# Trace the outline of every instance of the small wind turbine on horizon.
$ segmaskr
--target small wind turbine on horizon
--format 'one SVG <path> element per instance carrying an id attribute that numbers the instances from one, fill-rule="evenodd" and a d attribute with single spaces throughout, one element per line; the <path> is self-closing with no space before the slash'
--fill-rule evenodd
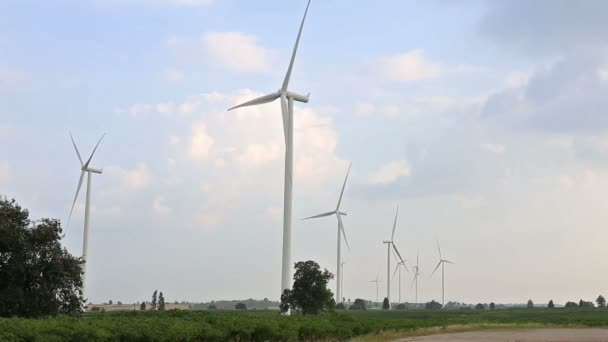
<path id="1" fill-rule="evenodd" d="M 420 272 L 419 263 L 419 258 L 418 253 L 417 251 L 416 264 L 416 265 L 411 267 L 414 271 L 414 276 L 411 287 L 410 288 L 415 284 L 415 307 L 417 307 L 418 301 L 418 277 L 423 274 Z"/>
<path id="2" fill-rule="evenodd" d="M 92 180 L 92 173 L 101 174 L 104 169 L 97 169 L 90 166 L 90 163 L 99 145 L 105 134 L 103 134 L 95 146 L 90 156 L 84 164 L 80 154 L 80 153 L 70 132 L 70 137 L 74 148 L 81 165 L 81 173 L 74 198 L 68 218 L 66 226 L 66 231 L 63 235 L 64 237 L 69 226 L 74 207 L 77 199 L 84 179 L 85 173 L 87 174 L 87 185 L 85 206 L 84 225 L 82 256 L 84 263 L 83 267 L 82 286 L 82 294 L 83 298 L 87 299 L 85 291 L 86 291 L 86 272 L 88 256 L 89 225 L 90 223 L 90 208 Z"/>
<path id="3" fill-rule="evenodd" d="M 398 272 L 398 283 L 399 287 L 398 291 L 399 295 L 399 303 L 401 303 L 402 302 L 401 297 L 401 270 L 402 266 L 404 268 L 409 272 L 409 271 L 405 263 L 406 259 L 405 261 L 398 261 L 397 266 L 396 264 L 395 270 L 393 274 L 393 279 L 394 279 L 397 272 Z M 395 257 L 397 257 L 396 254 Z"/>
<path id="4" fill-rule="evenodd" d="M 346 184 L 352 163 L 350 163 L 348 168 L 346 176 L 342 187 L 337 205 L 335 210 L 321 214 L 305 218 L 303 220 L 330 216 L 335 215 L 337 219 L 338 223 L 337 232 L 337 257 L 336 280 L 336 303 L 340 303 L 342 300 L 341 288 L 342 282 L 341 270 L 342 266 L 341 259 L 341 245 L 342 235 L 347 246 L 350 251 L 350 248 L 347 240 L 346 235 L 341 217 L 342 215 L 346 215 L 346 213 L 340 211 L 340 207 Z"/>
<path id="5" fill-rule="evenodd" d="M 345 298 L 343 290 L 344 278 L 344 265 L 348 262 L 346 261 L 342 261 L 341 264 L 340 273 L 341 271 L 341 288 L 342 302 L 344 302 L 344 298 Z"/>
<path id="6" fill-rule="evenodd" d="M 387 297 L 389 304 L 389 310 L 390 308 L 390 283 L 391 272 L 390 263 L 391 251 L 391 247 L 398 258 L 398 262 L 404 262 L 404 261 L 399 252 L 394 242 L 394 238 L 397 221 L 399 210 L 399 206 L 397 206 L 397 209 L 392 230 L 391 239 L 383 241 L 384 244 L 387 244 Z"/>
<path id="7" fill-rule="evenodd" d="M 436 267 L 433 271 L 430 277 L 432 277 L 435 272 L 439 267 L 440 265 L 442 269 L 442 308 L 444 307 L 445 303 L 445 290 L 444 271 L 444 267 L 445 263 L 454 264 L 454 263 L 446 259 L 443 259 L 438 239 L 437 240 L 437 244 L 439 256 L 439 261 Z"/>
<path id="8" fill-rule="evenodd" d="M 302 31 L 311 0 L 309 0 L 300 26 L 287 71 L 284 79 L 281 88 L 275 92 L 246 102 L 235 106 L 227 110 L 231 110 L 242 107 L 257 105 L 268 103 L 280 98 L 282 116 L 286 149 L 285 154 L 284 204 L 283 231 L 282 266 L 281 287 L 281 294 L 286 289 L 291 289 L 291 250 L 292 202 L 293 178 L 293 102 L 296 101 L 304 103 L 308 103 L 309 99 L 309 95 L 305 96 L 289 91 L 288 87 Z"/>
<path id="9" fill-rule="evenodd" d="M 376 303 L 378 303 L 378 283 L 382 282 L 383 281 L 379 280 L 379 274 L 378 272 L 376 279 L 374 280 L 369 281 L 376 284 Z"/>

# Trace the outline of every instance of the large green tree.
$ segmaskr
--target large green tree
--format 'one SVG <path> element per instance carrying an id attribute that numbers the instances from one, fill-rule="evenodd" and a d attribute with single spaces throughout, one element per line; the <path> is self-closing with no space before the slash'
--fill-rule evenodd
<path id="1" fill-rule="evenodd" d="M 296 262 L 295 266 L 294 282 L 291 290 L 286 289 L 281 296 L 281 311 L 285 312 L 291 309 L 306 314 L 317 314 L 323 311 L 333 310 L 335 307 L 335 302 L 333 298 L 333 294 L 327 287 L 328 282 L 334 277 L 328 270 L 321 271 L 320 267 L 315 261 Z"/>
<path id="2" fill-rule="evenodd" d="M 61 314 L 71 314 L 75 315 L 81 312 L 84 301 L 82 297 L 82 259 L 71 255 L 61 246 L 60 239 L 62 231 L 59 220 L 53 219 L 30 220 L 28 211 L 22 208 L 13 200 L 0 196 L 0 316 L 13 316 L 34 317 Z"/>

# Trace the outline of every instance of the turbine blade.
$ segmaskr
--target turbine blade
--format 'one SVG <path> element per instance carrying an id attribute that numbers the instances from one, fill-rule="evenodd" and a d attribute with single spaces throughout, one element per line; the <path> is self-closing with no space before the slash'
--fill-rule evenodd
<path id="1" fill-rule="evenodd" d="M 310 3 L 310 0 L 309 0 L 302 20 L 297 37 L 292 54 L 290 62 L 281 90 L 283 91 L 287 91 L 288 86 L 290 79 L 294 63 L 301 35 Z"/>
<path id="2" fill-rule="evenodd" d="M 410 290 L 413 286 L 417 278 L 417 276 L 416 274 L 413 278 L 410 288 Z"/>
<path id="3" fill-rule="evenodd" d="M 302 220 L 306 220 L 314 218 L 318 218 L 323 217 L 330 216 L 336 213 L 335 211 L 330 211 L 332 212 L 329 212 L 313 216 L 302 219 Z"/>
<path id="4" fill-rule="evenodd" d="M 437 265 L 436 267 L 431 274 L 430 278 L 431 276 L 432 278 L 432 276 L 439 267 L 441 265 L 442 261 L 443 260 L 440 260 Z"/>
<path id="5" fill-rule="evenodd" d="M 280 95 L 281 109 L 284 132 L 284 136 L 287 144 L 287 137 L 290 117 L 289 112 L 287 99 L 285 94 L 281 94 L 283 95 Z"/>
<path id="6" fill-rule="evenodd" d="M 68 219 L 66 226 L 66 232 L 69 225 L 75 204 L 76 201 L 83 182 L 84 174 L 85 176 L 85 171 L 83 170 L 82 169 L 81 173 L 76 191 L 71 209 L 69 214 Z M 64 234 L 65 236 L 65 231 Z"/>
<path id="7" fill-rule="evenodd" d="M 398 264 L 395 269 L 394 273 L 393 274 L 393 278 L 394 278 L 398 270 L 399 266 L 399 264 Z"/>
<path id="8" fill-rule="evenodd" d="M 450 264 L 455 264 L 455 263 L 450 261 L 446 259 L 447 260 L 444 260 L 442 261 Z"/>
<path id="9" fill-rule="evenodd" d="M 348 242 L 344 228 L 343 223 L 339 214 L 337 215 L 339 224 L 339 229 L 341 230 L 342 234 L 343 237 L 349 251 L 350 253 L 350 247 L 348 243 Z"/>
<path id="10" fill-rule="evenodd" d="M 249 101 L 243 103 L 235 106 L 228 109 L 228 111 L 243 107 L 256 105 L 268 103 L 273 101 L 280 97 L 280 94 L 276 93 L 272 93 L 272 94 L 265 95 Z"/>
<path id="11" fill-rule="evenodd" d="M 397 248 L 394 242 L 392 244 L 394 250 L 398 256 L 400 261 L 403 263 L 404 261 Z"/>
<path id="12" fill-rule="evenodd" d="M 105 133 L 104 132 L 92 152 L 89 158 L 86 163 L 85 163 L 83 167 L 86 169 L 89 165 L 100 143 L 104 137 L 105 135 Z"/>
<path id="13" fill-rule="evenodd" d="M 395 217 L 392 233 L 391 238 L 392 241 L 394 238 L 394 237 L 396 226 L 399 210 L 399 205 L 398 205 Z"/>
<path id="14" fill-rule="evenodd" d="M 437 245 L 440 258 L 441 261 L 443 258 L 442 259 L 442 255 L 438 239 L 435 241 L 437 241 Z"/>
<path id="15" fill-rule="evenodd" d="M 352 161 L 349 165 L 347 172 L 339 198 L 338 205 L 337 203 L 336 211 L 339 211 L 345 187 L 348 177 L 352 165 Z"/>
<path id="16" fill-rule="evenodd" d="M 70 131 L 70 136 L 72 143 L 77 155 L 81 165 L 81 167 L 83 166 L 83 162 L 81 156 L 77 147 L 74 140 L 72 135 Z"/>

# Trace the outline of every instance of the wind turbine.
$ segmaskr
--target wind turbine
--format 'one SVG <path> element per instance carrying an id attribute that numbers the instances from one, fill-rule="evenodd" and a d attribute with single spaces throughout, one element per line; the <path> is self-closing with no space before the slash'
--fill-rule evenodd
<path id="1" fill-rule="evenodd" d="M 398 272 L 398 276 L 399 292 L 399 303 L 401 303 L 401 270 L 402 266 L 404 268 L 409 272 L 406 265 L 404 261 L 398 261 L 395 270 L 393 274 L 393 279 L 394 279 L 397 272 Z"/>
<path id="2" fill-rule="evenodd" d="M 283 232 L 282 267 L 281 288 L 281 293 L 286 289 L 291 289 L 291 236 L 292 214 L 293 165 L 293 101 L 305 103 L 309 102 L 309 95 L 303 96 L 288 90 L 289 83 L 302 31 L 310 3 L 309 0 L 300 26 L 288 69 L 280 89 L 275 92 L 246 102 L 233 107 L 228 110 L 231 110 L 242 107 L 268 103 L 280 98 L 282 116 L 286 148 L 285 153 L 284 205 Z"/>
<path id="3" fill-rule="evenodd" d="M 436 267 L 433 272 L 432 271 L 431 277 L 439 267 L 440 265 L 442 269 L 442 308 L 444 307 L 445 293 L 444 271 L 444 267 L 445 263 L 454 264 L 454 263 L 446 259 L 443 259 L 438 239 L 437 240 L 437 245 L 440 258 L 438 259 L 440 259 Z"/>
<path id="4" fill-rule="evenodd" d="M 348 263 L 346 262 L 348 261 L 342 261 L 341 264 L 341 269 L 340 267 L 341 275 L 341 289 L 340 287 L 342 298 L 342 302 L 344 302 L 344 294 L 343 290 L 344 276 L 344 264 Z"/>
<path id="5" fill-rule="evenodd" d="M 347 180 L 352 163 L 351 163 L 348 168 L 346 176 L 342 187 L 337 205 L 335 210 L 321 214 L 305 218 L 304 220 L 329 216 L 334 215 L 336 216 L 338 222 L 337 235 L 337 272 L 336 270 L 337 278 L 336 301 L 337 303 L 341 302 L 342 298 L 341 291 L 341 280 L 342 282 L 341 273 L 341 247 L 342 233 L 345 243 L 350 251 L 350 248 L 347 240 L 342 221 L 341 216 L 347 214 L 340 211 L 340 207 Z"/>
<path id="6" fill-rule="evenodd" d="M 378 283 L 382 282 L 383 281 L 379 280 L 379 274 L 378 272 L 376 279 L 374 280 L 369 281 L 375 283 L 376 283 L 376 306 L 378 303 Z"/>
<path id="7" fill-rule="evenodd" d="M 390 266 L 391 246 L 398 259 L 398 261 L 403 262 L 403 260 L 394 242 L 394 237 L 397 221 L 399 211 L 399 207 L 398 205 L 394 221 L 391 238 L 392 239 L 383 241 L 384 244 L 387 244 L 387 297 L 389 305 L 390 310 L 390 279 L 391 275 L 390 270 L 391 270 Z"/>
<path id="8" fill-rule="evenodd" d="M 86 287 L 86 269 L 88 253 L 88 241 L 90 217 L 90 209 L 92 174 L 101 174 L 103 169 L 97 169 L 90 166 L 92 158 L 105 134 L 103 134 L 96 145 L 87 161 L 83 163 L 80 153 L 70 132 L 71 140 L 81 165 L 81 173 L 76 191 L 66 227 L 66 231 L 70 222 L 72 213 L 82 185 L 85 173 L 87 173 L 87 184 L 85 208 L 84 225 L 82 256 L 84 263 L 83 267 L 82 288 L 82 296 L 86 299 L 85 293 Z"/>
<path id="9" fill-rule="evenodd" d="M 418 299 L 418 277 L 423 274 L 420 272 L 419 263 L 419 258 L 418 253 L 417 251 L 416 265 L 412 267 L 414 271 L 414 277 L 411 286 L 415 284 L 415 306 L 417 309 Z"/>

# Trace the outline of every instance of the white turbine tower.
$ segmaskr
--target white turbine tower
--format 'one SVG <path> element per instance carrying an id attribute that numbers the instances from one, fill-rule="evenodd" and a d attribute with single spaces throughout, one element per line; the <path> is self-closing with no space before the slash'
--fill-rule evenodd
<path id="1" fill-rule="evenodd" d="M 378 272 L 376 279 L 374 280 L 369 281 L 376 284 L 376 305 L 378 302 L 378 288 L 379 290 L 378 284 L 382 282 L 383 281 L 379 280 L 379 274 Z"/>
<path id="2" fill-rule="evenodd" d="M 387 297 L 389 305 L 390 310 L 390 279 L 391 275 L 390 270 L 391 270 L 390 265 L 391 247 L 394 252 L 398 258 L 398 262 L 404 262 L 394 242 L 394 237 L 397 221 L 399 211 L 399 207 L 398 205 L 395 217 L 391 237 L 391 239 L 383 241 L 384 244 L 387 244 Z"/>
<path id="3" fill-rule="evenodd" d="M 321 214 L 305 218 L 304 220 L 329 216 L 335 215 L 337 219 L 338 223 L 337 232 L 337 259 L 336 278 L 337 282 L 336 295 L 336 303 L 340 303 L 342 299 L 341 288 L 341 280 L 342 282 L 341 273 L 341 241 L 343 236 L 345 243 L 350 251 L 350 248 L 346 236 L 341 216 L 347 214 L 340 211 L 340 207 L 347 180 L 352 163 L 351 163 L 348 168 L 346 176 L 342 187 L 337 205 L 335 210 Z"/>
<path id="4" fill-rule="evenodd" d="M 398 291 L 399 295 L 399 303 L 401 303 L 402 302 L 401 297 L 401 270 L 402 266 L 404 268 L 409 272 L 405 263 L 407 260 L 403 261 L 400 261 L 398 260 L 395 270 L 393 274 L 393 280 L 398 271 L 398 281 L 399 287 Z M 396 253 L 395 256 L 396 257 L 397 257 Z"/>
<path id="5" fill-rule="evenodd" d="M 87 299 L 85 291 L 86 291 L 86 271 L 88 256 L 88 249 L 90 214 L 91 187 L 92 179 L 92 173 L 102 174 L 102 169 L 97 169 L 90 166 L 92 158 L 105 134 L 101 136 L 98 142 L 95 146 L 88 160 L 84 163 L 74 140 L 70 132 L 70 137 L 75 150 L 81 165 L 81 173 L 76 191 L 66 227 L 66 231 L 70 222 L 72 213 L 82 185 L 85 173 L 87 173 L 87 184 L 85 208 L 84 225 L 82 256 L 84 262 L 83 269 L 82 288 L 83 298 Z"/>
<path id="6" fill-rule="evenodd" d="M 418 252 L 417 251 L 416 265 L 412 267 L 414 271 L 414 276 L 412 284 L 412 287 L 415 283 L 415 308 L 417 308 L 418 300 L 418 277 L 423 274 L 422 273 L 421 271 L 420 273 Z"/>
<path id="7" fill-rule="evenodd" d="M 308 9 L 310 4 L 309 0 L 300 26 L 288 69 L 281 87 L 278 91 L 249 101 L 230 108 L 231 110 L 242 107 L 268 103 L 280 98 L 282 116 L 286 149 L 285 154 L 284 204 L 283 233 L 282 268 L 281 289 L 281 293 L 286 289 L 290 289 L 291 285 L 291 236 L 292 214 L 293 165 L 293 101 L 297 101 L 307 103 L 309 99 L 309 95 L 303 96 L 288 90 L 289 83 L 303 27 Z"/>
<path id="8" fill-rule="evenodd" d="M 437 240 L 437 244 L 439 255 L 439 261 L 436 267 L 433 272 L 432 271 L 431 277 L 439 267 L 440 265 L 442 269 L 442 308 L 444 307 L 445 303 L 445 290 L 444 271 L 444 267 L 445 263 L 454 264 L 454 263 L 446 259 L 443 259 L 440 248 L 438 238 Z"/>

